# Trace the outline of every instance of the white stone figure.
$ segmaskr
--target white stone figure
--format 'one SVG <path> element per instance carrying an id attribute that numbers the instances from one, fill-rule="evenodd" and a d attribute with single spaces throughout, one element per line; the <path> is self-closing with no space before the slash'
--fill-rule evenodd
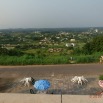
<path id="1" fill-rule="evenodd" d="M 100 63 L 103 63 L 103 56 L 101 56 L 100 59 Z"/>
<path id="2" fill-rule="evenodd" d="M 75 76 L 70 80 L 74 83 L 77 83 L 81 85 L 84 85 L 82 84 L 88 82 L 89 81 L 85 78 L 83 77 L 85 76 Z"/>
<path id="3" fill-rule="evenodd" d="M 73 82 L 74 83 L 78 82 L 78 76 L 76 76 L 70 80 Z"/>
<path id="4" fill-rule="evenodd" d="M 34 84 L 32 83 L 36 81 L 31 77 L 26 77 L 21 80 L 19 81 L 21 82 L 25 85 L 23 86 L 28 86 L 29 88 L 30 84 L 30 83 Z"/>

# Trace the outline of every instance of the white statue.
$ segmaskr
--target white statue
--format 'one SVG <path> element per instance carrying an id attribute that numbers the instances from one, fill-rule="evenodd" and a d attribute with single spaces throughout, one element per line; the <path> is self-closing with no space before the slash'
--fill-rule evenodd
<path id="1" fill-rule="evenodd" d="M 31 82 L 31 84 L 34 84 L 35 80 L 31 77 L 25 77 L 27 78 L 23 78 L 23 79 L 19 81 L 21 82 L 25 85 L 23 86 L 28 86 L 29 87 Z"/>
<path id="2" fill-rule="evenodd" d="M 74 83 L 78 82 L 76 83 L 83 85 L 83 83 L 85 83 L 89 81 L 85 78 L 83 77 L 85 76 L 76 76 L 74 77 L 70 80 Z"/>

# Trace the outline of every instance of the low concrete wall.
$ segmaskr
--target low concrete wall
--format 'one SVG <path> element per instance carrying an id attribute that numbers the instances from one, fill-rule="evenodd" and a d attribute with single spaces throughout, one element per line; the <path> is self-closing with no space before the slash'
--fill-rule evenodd
<path id="1" fill-rule="evenodd" d="M 41 94 L 19 94 L 5 93 L 0 93 L 0 103 L 61 103 L 61 95 L 55 95 Z M 62 103 L 103 103 L 103 96 L 98 98 L 96 97 L 91 96 L 93 97 L 91 97 L 87 95 L 62 95 Z"/>

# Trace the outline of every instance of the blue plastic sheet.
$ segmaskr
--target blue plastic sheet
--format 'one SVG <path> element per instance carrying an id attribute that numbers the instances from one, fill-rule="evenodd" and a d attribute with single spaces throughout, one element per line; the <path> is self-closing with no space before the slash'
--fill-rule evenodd
<path id="1" fill-rule="evenodd" d="M 34 87 L 38 90 L 42 90 L 40 91 L 47 90 L 50 86 L 50 82 L 47 80 L 39 80 L 35 82 Z"/>

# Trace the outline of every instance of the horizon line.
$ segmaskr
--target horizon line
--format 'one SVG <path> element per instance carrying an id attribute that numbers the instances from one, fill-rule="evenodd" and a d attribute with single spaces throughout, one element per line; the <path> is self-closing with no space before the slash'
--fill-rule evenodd
<path id="1" fill-rule="evenodd" d="M 30 27 L 26 28 L 21 27 L 19 28 L 20 27 L 14 28 L 4 28 L 0 29 L 0 30 L 11 29 L 66 29 L 79 28 L 103 28 L 103 26 L 98 27 L 100 26 L 94 26 L 88 27 L 90 26 L 86 27 L 43 27 L 37 28 L 39 27 L 33 28 Z"/>

